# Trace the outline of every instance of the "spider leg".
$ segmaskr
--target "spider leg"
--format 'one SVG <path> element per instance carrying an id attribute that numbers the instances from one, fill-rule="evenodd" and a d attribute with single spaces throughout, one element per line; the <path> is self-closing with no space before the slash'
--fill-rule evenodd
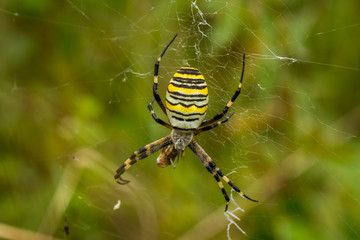
<path id="1" fill-rule="evenodd" d="M 237 192 L 243 197 L 249 200 L 254 202 L 258 202 L 258 200 L 253 199 L 244 194 L 241 190 L 226 177 L 216 165 L 210 158 L 210 160 L 209 165 L 213 168 L 220 177 L 227 183 Z"/>
<path id="2" fill-rule="evenodd" d="M 202 155 L 201 150 L 204 152 L 200 146 L 194 141 L 192 141 L 194 142 L 187 146 L 192 150 L 201 161 L 205 167 L 213 176 L 217 182 L 219 187 L 221 190 L 223 194 L 226 201 L 226 204 L 225 211 L 227 211 L 230 199 L 219 177 L 216 172 L 215 172 L 204 158 L 203 153 Z M 201 149 L 197 148 L 200 147 Z M 194 144 L 195 143 L 197 144 Z"/>
<path id="3" fill-rule="evenodd" d="M 170 135 L 166 137 L 162 138 L 151 143 L 141 148 L 133 153 L 123 164 L 120 168 L 118 168 L 114 177 L 116 181 L 120 184 L 126 184 L 131 182 L 122 178 L 121 179 L 121 175 L 139 160 L 143 159 L 158 151 L 166 146 L 171 144 L 172 143 Z"/>
<path id="4" fill-rule="evenodd" d="M 223 185 L 220 181 L 219 175 L 226 183 L 227 183 L 237 192 L 242 196 L 247 199 L 255 202 L 259 202 L 258 201 L 251 198 L 246 195 L 235 185 L 226 177 L 216 165 L 213 161 L 200 145 L 195 141 L 193 141 L 188 147 L 191 149 L 202 162 L 204 166 L 208 169 L 208 171 L 212 173 L 225 197 L 226 203 L 225 211 L 227 211 L 228 207 L 230 201 L 225 189 L 224 189 Z"/>
<path id="5" fill-rule="evenodd" d="M 215 123 L 211 125 L 206 126 L 202 128 L 198 129 L 194 131 L 194 135 L 197 135 L 202 132 L 210 130 L 228 121 L 230 117 L 235 113 L 233 111 L 229 116 L 224 119 L 222 119 L 222 120 Z"/>
<path id="6" fill-rule="evenodd" d="M 219 113 L 213 117 L 213 118 L 203 122 L 200 126 L 201 127 L 208 125 L 220 119 L 226 114 L 228 110 L 232 105 L 238 96 L 241 92 L 243 76 L 244 76 L 245 62 L 245 52 L 243 55 L 243 61 L 242 72 L 240 80 L 240 82 L 237 89 L 231 99 L 227 104 L 223 110 Z"/>
<path id="7" fill-rule="evenodd" d="M 169 46 L 170 46 L 177 36 L 177 34 L 175 34 L 175 35 L 171 41 L 168 44 L 162 52 L 158 58 L 155 64 L 154 71 L 154 78 L 153 93 L 154 97 L 156 100 L 158 104 L 164 113 L 166 114 L 166 110 L 162 101 L 158 93 L 157 94 L 158 80 L 158 74 L 159 70 L 160 62 L 162 58 Z"/>
<path id="8" fill-rule="evenodd" d="M 154 120 L 158 123 L 170 129 L 172 129 L 171 125 L 170 125 L 157 117 L 152 107 L 152 105 L 155 100 L 155 98 L 153 98 L 151 102 L 148 104 L 148 108 Z"/>

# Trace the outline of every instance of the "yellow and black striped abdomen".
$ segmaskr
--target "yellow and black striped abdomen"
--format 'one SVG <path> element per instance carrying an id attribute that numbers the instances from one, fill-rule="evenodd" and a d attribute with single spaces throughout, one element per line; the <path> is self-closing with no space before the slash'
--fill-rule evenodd
<path id="1" fill-rule="evenodd" d="M 208 101 L 209 101 L 207 85 L 203 76 L 198 69 L 191 67 L 182 67 L 175 73 L 168 86 L 166 94 L 166 109 L 168 118 L 172 127 L 182 130 L 194 130 L 198 128 L 202 122 L 208 109 Z"/>

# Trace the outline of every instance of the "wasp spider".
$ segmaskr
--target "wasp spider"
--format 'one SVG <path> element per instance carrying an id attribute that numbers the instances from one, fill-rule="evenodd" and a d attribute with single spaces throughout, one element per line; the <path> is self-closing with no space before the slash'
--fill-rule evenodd
<path id="1" fill-rule="evenodd" d="M 246 195 L 226 177 L 200 145 L 195 141 L 194 137 L 202 132 L 210 130 L 223 123 L 227 122 L 233 114 L 232 112 L 227 118 L 222 119 L 238 96 L 241 91 L 242 81 L 244 73 L 245 61 L 245 53 L 243 56 L 243 63 L 242 72 L 239 85 L 233 96 L 222 111 L 209 120 L 203 121 L 208 108 L 209 97 L 207 85 L 203 76 L 198 69 L 190 66 L 181 67 L 174 75 L 170 81 L 167 89 L 165 107 L 157 91 L 159 64 L 168 47 L 170 46 L 177 36 L 177 33 L 162 52 L 155 63 L 154 76 L 153 93 L 154 97 L 148 106 L 149 111 L 156 122 L 170 129 L 171 133 L 167 136 L 151 143 L 134 152 L 123 164 L 117 171 L 114 179 L 120 184 L 126 184 L 130 182 L 122 178 L 121 175 L 139 160 L 143 159 L 160 150 L 163 150 L 157 159 L 158 167 L 165 167 L 171 165 L 175 167 L 179 159 L 186 147 L 189 147 L 201 161 L 205 167 L 213 176 L 217 182 L 225 198 L 226 202 L 225 212 L 227 211 L 230 199 L 220 179 L 221 178 L 237 192 L 242 196 L 252 201 L 257 202 Z M 161 109 L 167 116 L 170 124 L 165 122 L 156 116 L 152 106 L 155 100 L 156 100 Z"/>

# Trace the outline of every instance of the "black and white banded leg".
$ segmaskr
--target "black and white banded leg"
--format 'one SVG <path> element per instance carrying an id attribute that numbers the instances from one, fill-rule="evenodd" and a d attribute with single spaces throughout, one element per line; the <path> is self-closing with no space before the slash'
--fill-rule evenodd
<path id="1" fill-rule="evenodd" d="M 154 71 L 154 76 L 153 93 L 154 97 L 156 100 L 158 104 L 164 113 L 166 114 L 165 106 L 164 105 L 158 93 L 157 94 L 158 82 L 158 74 L 159 70 L 160 62 L 162 58 L 169 46 L 170 46 L 177 36 L 177 34 L 175 34 L 175 35 L 171 41 L 168 44 L 158 58 L 155 64 Z"/>
<path id="2" fill-rule="evenodd" d="M 172 144 L 171 138 L 172 137 L 169 136 L 162 138 L 147 145 L 134 152 L 123 164 L 120 168 L 118 168 L 114 177 L 116 181 L 120 184 L 126 184 L 131 182 L 122 178 L 121 179 L 121 175 L 133 165 L 138 161 L 147 157 L 165 147 L 171 144 Z"/>
<path id="3" fill-rule="evenodd" d="M 254 202 L 258 202 L 258 201 L 251 198 L 246 195 L 234 184 L 226 177 L 216 165 L 213 161 L 200 145 L 194 140 L 188 147 L 195 153 L 197 157 L 201 160 L 203 164 L 214 177 L 218 183 L 218 185 L 222 192 L 226 201 L 226 204 L 225 211 L 227 211 L 230 199 L 223 185 L 220 180 L 219 176 L 227 183 L 231 186 L 231 188 L 237 192 L 242 196 L 245 198 Z"/>
<path id="4" fill-rule="evenodd" d="M 148 104 L 148 108 L 154 120 L 158 123 L 170 129 L 172 129 L 171 125 L 165 122 L 156 116 L 156 115 L 152 107 L 152 105 L 155 100 L 155 98 L 153 98 L 151 102 Z"/>
<path id="5" fill-rule="evenodd" d="M 213 117 L 213 118 L 203 122 L 200 126 L 201 127 L 208 125 L 220 119 L 226 114 L 228 110 L 232 105 L 238 96 L 240 95 L 242 86 L 242 82 L 244 74 L 245 66 L 245 52 L 243 55 L 243 61 L 242 72 L 240 80 L 240 82 L 237 89 L 231 99 L 227 104 L 223 110 L 219 113 Z"/>
<path id="6" fill-rule="evenodd" d="M 195 130 L 194 133 L 196 135 L 200 134 L 202 132 L 210 130 L 220 125 L 221 124 L 226 123 L 229 119 L 229 118 L 233 116 L 234 112 L 232 112 L 229 116 L 211 125 L 206 126 L 202 128 Z"/>

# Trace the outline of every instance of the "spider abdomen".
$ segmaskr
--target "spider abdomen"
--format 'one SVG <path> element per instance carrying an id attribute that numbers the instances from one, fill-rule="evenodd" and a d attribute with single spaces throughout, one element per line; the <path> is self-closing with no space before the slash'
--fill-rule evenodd
<path id="1" fill-rule="evenodd" d="M 208 103 L 209 99 L 208 94 L 208 89 L 204 77 L 198 69 L 193 67 L 187 66 L 188 67 L 183 67 L 178 70 L 170 81 L 166 93 L 166 110 L 168 118 L 172 127 L 181 130 L 194 130 L 198 128 L 202 122 L 208 109 Z"/>

